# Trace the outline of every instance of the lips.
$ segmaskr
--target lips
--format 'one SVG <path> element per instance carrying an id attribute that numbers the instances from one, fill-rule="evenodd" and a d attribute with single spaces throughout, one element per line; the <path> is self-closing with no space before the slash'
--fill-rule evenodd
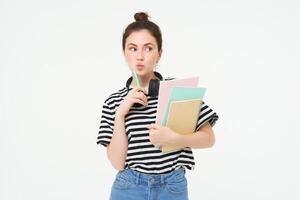
<path id="1" fill-rule="evenodd" d="M 144 65 L 140 64 L 139 64 L 137 65 L 136 66 L 138 70 L 139 70 L 143 69 Z"/>

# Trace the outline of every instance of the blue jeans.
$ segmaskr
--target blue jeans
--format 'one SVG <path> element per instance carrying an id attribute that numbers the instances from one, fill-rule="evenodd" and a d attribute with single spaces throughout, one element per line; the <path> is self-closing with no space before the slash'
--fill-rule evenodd
<path id="1" fill-rule="evenodd" d="M 169 173 L 161 174 L 150 174 L 142 173 L 131 169 L 127 169 L 118 172 L 112 187 L 111 193 L 110 200 L 188 200 L 188 196 L 187 181 L 185 175 L 185 171 L 182 167 Z"/>

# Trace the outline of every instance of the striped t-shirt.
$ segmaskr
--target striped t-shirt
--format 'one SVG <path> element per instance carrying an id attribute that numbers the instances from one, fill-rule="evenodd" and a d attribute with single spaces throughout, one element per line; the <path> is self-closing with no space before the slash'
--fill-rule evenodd
<path id="1" fill-rule="evenodd" d="M 186 148 L 171 152 L 164 153 L 160 151 L 159 147 L 155 147 L 149 140 L 149 130 L 147 126 L 152 123 L 155 123 L 156 119 L 157 106 L 158 102 L 158 97 L 153 97 L 146 95 L 148 102 L 148 107 L 140 106 L 133 106 L 125 117 L 125 128 L 128 139 L 128 146 L 127 157 L 125 163 L 125 168 L 130 168 L 141 172 L 158 174 L 172 171 L 182 166 L 188 169 L 193 169 L 195 164 L 193 154 L 191 148 Z M 124 87 L 118 91 L 108 96 L 108 97 L 104 102 L 102 109 L 102 113 L 98 135 L 97 140 L 97 144 L 101 144 L 106 147 L 110 143 L 114 128 L 114 116 L 117 109 L 123 99 L 132 88 Z M 205 122 L 209 122 L 213 126 L 218 119 L 218 115 L 203 102 L 200 109 L 197 125 L 195 131 L 199 129 Z"/>

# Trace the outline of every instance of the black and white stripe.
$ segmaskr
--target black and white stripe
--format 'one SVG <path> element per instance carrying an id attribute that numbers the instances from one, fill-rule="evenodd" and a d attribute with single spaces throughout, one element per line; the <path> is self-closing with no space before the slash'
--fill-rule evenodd
<path id="1" fill-rule="evenodd" d="M 169 172 L 182 166 L 186 167 L 188 169 L 193 169 L 195 164 L 193 154 L 191 149 L 187 148 L 173 152 L 163 153 L 149 141 L 149 129 L 146 127 L 151 123 L 155 123 L 158 99 L 154 97 L 147 96 L 148 102 L 148 107 L 139 106 L 131 108 L 125 119 L 125 128 L 128 139 L 128 149 L 125 167 L 128 167 L 144 173 L 164 173 Z M 101 144 L 106 147 L 110 142 L 114 127 L 114 118 L 115 112 L 123 99 L 129 91 L 125 86 L 124 88 L 110 95 L 105 101 L 102 109 L 102 113 L 98 135 L 97 140 L 97 144 Z M 213 126 L 218 119 L 218 115 L 203 102 L 200 110 L 196 130 L 197 130 L 207 121 Z"/>

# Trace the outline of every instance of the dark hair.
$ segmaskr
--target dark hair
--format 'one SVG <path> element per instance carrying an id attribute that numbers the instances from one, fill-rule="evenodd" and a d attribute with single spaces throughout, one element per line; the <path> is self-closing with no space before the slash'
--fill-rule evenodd
<path id="1" fill-rule="evenodd" d="M 157 25 L 151 21 L 148 20 L 148 14 L 144 12 L 138 12 L 140 13 L 135 13 L 134 17 L 136 21 L 134 22 L 133 22 L 127 26 L 123 34 L 122 43 L 122 47 L 124 51 L 125 49 L 125 45 L 127 37 L 133 32 L 145 29 L 149 31 L 151 35 L 155 38 L 158 46 L 158 50 L 160 51 L 162 47 L 162 38 L 161 31 L 158 25 Z"/>

